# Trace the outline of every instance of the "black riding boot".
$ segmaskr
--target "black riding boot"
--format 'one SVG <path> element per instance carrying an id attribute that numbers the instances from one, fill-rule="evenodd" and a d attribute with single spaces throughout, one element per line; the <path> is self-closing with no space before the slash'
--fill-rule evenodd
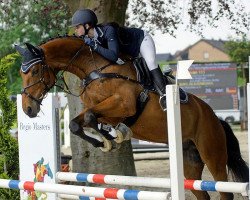
<path id="1" fill-rule="evenodd" d="M 161 107 L 163 110 L 164 112 L 166 109 L 166 96 L 165 92 L 166 88 L 165 88 L 168 83 L 166 83 L 165 78 L 164 80 L 163 74 L 160 68 L 159 67 L 150 71 L 153 79 L 153 81 L 155 85 L 155 87 L 157 91 L 160 96 L 159 102 Z"/>

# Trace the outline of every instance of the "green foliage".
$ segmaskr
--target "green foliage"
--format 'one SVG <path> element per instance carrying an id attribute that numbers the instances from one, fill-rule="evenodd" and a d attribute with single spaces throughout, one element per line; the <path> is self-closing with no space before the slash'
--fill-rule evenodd
<path id="1" fill-rule="evenodd" d="M 240 86 L 245 86 L 249 79 L 248 75 L 249 75 L 248 71 L 248 67 L 246 67 L 249 59 L 250 53 L 250 41 L 245 38 L 247 37 L 244 37 L 240 40 L 232 40 L 226 43 L 225 45 L 227 52 L 229 55 L 232 61 L 237 63 L 238 65 L 239 66 L 237 71 L 238 75 L 238 85 Z"/>
<path id="2" fill-rule="evenodd" d="M 54 36 L 57 34 L 62 34 L 67 32 L 68 19 L 70 18 L 69 11 L 68 7 L 62 1 L 56 0 L 46 0 L 42 1 L 26 0 L 6 0 L 5 2 L 0 4 L 0 23 L 3 27 L 0 27 L 0 57 L 4 56 L 15 51 L 13 47 L 14 42 L 20 44 L 20 43 L 29 42 L 34 44 L 38 44 L 42 41 Z"/>
<path id="3" fill-rule="evenodd" d="M 242 40 L 232 40 L 226 43 L 225 46 L 229 55 L 232 60 L 233 61 L 240 64 L 246 63 L 248 62 L 248 58 L 250 55 L 250 41 L 247 40 L 246 37 L 243 37 Z"/>
<path id="4" fill-rule="evenodd" d="M 10 135 L 9 131 L 16 120 L 16 104 L 9 99 L 9 93 L 7 89 L 7 72 L 14 62 L 17 56 L 12 54 L 5 57 L 0 60 L 0 86 L 1 90 L 0 97 L 0 108 L 1 112 L 0 119 L 0 153 L 2 157 L 0 164 L 0 176 L 9 179 L 18 179 L 19 170 L 18 157 L 18 145 L 17 140 Z M 0 192 L 0 199 L 17 199 L 19 193 L 17 191 L 1 189 Z M 5 163 L 6 171 L 4 171 L 3 163 Z"/>
<path id="5" fill-rule="evenodd" d="M 19 70 L 20 72 L 21 60 L 22 60 L 21 56 L 17 53 L 13 54 L 8 55 L 10 63 L 9 61 L 8 65 L 7 76 L 7 80 L 8 84 L 7 85 L 7 89 L 9 90 L 10 94 L 14 94 L 12 95 L 18 94 L 20 93 L 22 84 L 22 81 Z"/>

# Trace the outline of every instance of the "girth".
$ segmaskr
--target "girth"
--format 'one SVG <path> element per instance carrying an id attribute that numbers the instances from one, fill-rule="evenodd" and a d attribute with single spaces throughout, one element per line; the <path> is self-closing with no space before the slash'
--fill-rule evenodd
<path id="1" fill-rule="evenodd" d="M 84 79 L 82 83 L 83 85 L 83 87 L 87 87 L 92 81 L 103 78 L 114 78 L 128 80 L 135 83 L 140 84 L 142 84 L 138 81 L 133 79 L 130 79 L 130 77 L 121 75 L 116 73 L 102 73 L 98 70 L 95 70 L 91 72 L 86 78 L 87 79 Z"/>

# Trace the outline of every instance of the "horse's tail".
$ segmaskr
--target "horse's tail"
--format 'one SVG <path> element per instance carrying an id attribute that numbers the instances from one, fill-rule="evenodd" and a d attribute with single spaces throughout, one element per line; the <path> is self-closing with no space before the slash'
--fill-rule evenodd
<path id="1" fill-rule="evenodd" d="M 232 174 L 233 179 L 234 181 L 243 182 L 249 182 L 249 169 L 246 163 L 243 159 L 241 155 L 239 144 L 239 143 L 230 126 L 226 121 L 220 120 L 226 134 L 227 148 L 228 158 L 227 165 L 229 170 Z"/>

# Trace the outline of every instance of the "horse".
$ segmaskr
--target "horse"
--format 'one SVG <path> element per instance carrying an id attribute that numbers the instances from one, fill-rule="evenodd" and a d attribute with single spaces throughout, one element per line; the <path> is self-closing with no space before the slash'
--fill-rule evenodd
<path id="1" fill-rule="evenodd" d="M 57 75 L 65 71 L 72 73 L 79 77 L 83 82 L 84 88 L 80 97 L 84 105 L 84 110 L 70 122 L 70 128 L 71 132 L 88 141 L 97 146 L 103 144 L 97 141 L 93 141 L 84 130 L 84 127 L 92 128 L 98 131 L 97 123 L 110 124 L 113 126 L 125 122 L 127 118 L 135 115 L 137 111 L 137 99 L 143 89 L 142 85 L 135 81 L 137 77 L 132 61 L 128 60 L 122 66 L 111 62 L 92 50 L 81 38 L 74 36 L 63 36 L 57 37 L 37 46 L 26 43 L 26 49 L 20 46 L 16 46 L 17 51 L 22 55 L 24 60 L 22 64 L 20 72 L 22 79 L 22 107 L 24 112 L 30 117 L 36 117 L 40 109 L 41 102 L 46 94 L 57 82 Z M 235 181 L 249 182 L 248 167 L 241 156 L 238 140 L 227 122 L 219 120 L 209 105 L 194 95 L 189 93 L 188 95 L 189 103 L 181 104 L 180 108 L 181 114 L 181 125 L 183 145 L 184 169 L 184 174 L 186 179 L 200 180 L 204 166 L 206 165 L 211 173 L 215 181 L 228 181 L 228 175 L 227 166 L 232 173 Z M 167 119 L 166 114 L 161 108 L 158 101 L 159 97 L 157 93 L 153 92 L 148 92 L 149 99 L 144 108 L 134 123 L 130 125 L 127 124 L 133 133 L 133 137 L 138 139 L 160 143 L 167 143 Z M 206 191 L 192 191 L 196 198 L 204 200 L 211 198 Z M 220 192 L 220 199 L 225 200 L 229 200 L 233 199 L 233 194 Z"/>

